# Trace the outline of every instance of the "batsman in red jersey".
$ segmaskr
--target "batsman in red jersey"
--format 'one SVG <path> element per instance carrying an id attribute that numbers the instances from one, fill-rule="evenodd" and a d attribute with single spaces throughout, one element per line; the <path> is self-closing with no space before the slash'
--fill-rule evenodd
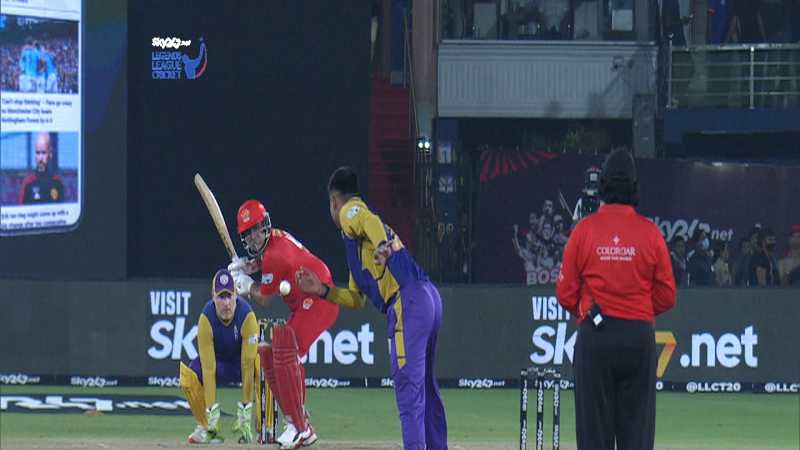
<path id="1" fill-rule="evenodd" d="M 301 266 L 313 271 L 319 277 L 332 284 L 331 274 L 327 266 L 287 232 L 272 227 L 269 215 L 263 205 L 255 200 L 247 200 L 239 209 L 237 216 L 237 230 L 245 248 L 252 259 L 234 258 L 228 268 L 236 282 L 236 292 L 266 306 L 274 295 L 281 295 L 291 312 L 287 325 L 273 327 L 272 346 L 259 347 L 263 369 L 270 387 L 286 418 L 286 429 L 277 440 L 283 449 L 295 449 L 313 444 L 318 439 L 305 411 L 305 371 L 299 361 L 319 335 L 335 323 L 339 309 L 338 305 L 317 296 L 305 294 L 295 284 L 295 274 Z M 251 275 L 261 270 L 260 283 L 254 281 Z M 283 293 L 280 286 L 283 282 L 285 287 Z"/>
<path id="2" fill-rule="evenodd" d="M 603 202 L 598 211 L 581 220 L 571 234 L 566 246 L 556 290 L 559 303 L 577 318 L 579 326 L 574 359 L 577 446 L 579 450 L 614 450 L 635 450 L 654 449 L 656 354 L 654 330 L 654 317 L 674 307 L 676 300 L 676 288 L 669 254 L 662 234 L 654 223 L 637 213 L 634 207 L 638 202 L 638 185 L 634 160 L 628 151 L 618 150 L 610 153 L 602 167 L 600 183 L 600 197 Z"/>

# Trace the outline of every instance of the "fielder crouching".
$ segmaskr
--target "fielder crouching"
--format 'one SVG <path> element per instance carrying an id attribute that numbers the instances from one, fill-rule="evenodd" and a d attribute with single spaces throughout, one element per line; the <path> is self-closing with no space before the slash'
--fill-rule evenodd
<path id="1" fill-rule="evenodd" d="M 188 438 L 189 444 L 220 443 L 224 440 L 220 434 L 219 423 L 221 409 L 216 399 L 216 384 L 242 383 L 242 396 L 237 408 L 237 417 L 232 430 L 240 435 L 239 442 L 246 443 L 252 442 L 254 435 L 252 427 L 253 401 L 255 389 L 258 382 L 257 346 L 259 333 L 257 320 L 249 304 L 235 294 L 234 279 L 227 270 L 221 269 L 216 272 L 212 282 L 212 298 L 204 307 L 198 321 L 198 343 L 199 357 L 191 361 L 189 365 L 180 362 L 180 384 L 197 424 L 195 430 Z M 259 408 L 257 395 L 255 409 Z"/>

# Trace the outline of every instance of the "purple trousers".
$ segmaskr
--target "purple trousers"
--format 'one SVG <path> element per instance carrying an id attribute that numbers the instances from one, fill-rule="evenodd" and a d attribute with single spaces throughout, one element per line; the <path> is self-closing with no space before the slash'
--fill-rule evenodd
<path id="1" fill-rule="evenodd" d="M 237 383 L 242 383 L 241 368 L 241 363 L 238 361 L 224 361 L 216 360 L 216 382 L 218 386 Z M 203 377 L 201 361 L 199 356 L 190 362 L 189 366 L 197 375 L 202 385 L 203 382 Z"/>
<path id="2" fill-rule="evenodd" d="M 388 326 L 387 334 L 390 338 L 390 348 L 391 370 L 401 424 L 403 444 L 405 450 L 447 450 L 447 425 L 444 406 L 435 376 L 434 368 L 437 338 L 442 318 L 442 303 L 438 292 L 434 285 L 426 281 L 414 283 L 401 289 L 395 303 L 387 310 Z"/>

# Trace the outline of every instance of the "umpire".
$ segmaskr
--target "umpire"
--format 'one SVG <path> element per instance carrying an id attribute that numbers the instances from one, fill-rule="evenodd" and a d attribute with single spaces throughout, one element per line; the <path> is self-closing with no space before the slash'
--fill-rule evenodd
<path id="1" fill-rule="evenodd" d="M 634 208 L 638 203 L 638 184 L 634 159 L 627 150 L 615 150 L 608 155 L 602 167 L 599 193 L 602 203 L 598 211 L 579 222 L 570 237 L 565 249 L 561 271 L 556 287 L 559 303 L 577 318 L 579 328 L 574 358 L 577 446 L 579 450 L 614 450 L 634 450 L 653 449 L 655 429 L 655 400 L 656 354 L 654 331 L 654 317 L 672 308 L 676 300 L 676 289 L 669 255 L 664 239 L 655 224 L 637 213 Z"/>

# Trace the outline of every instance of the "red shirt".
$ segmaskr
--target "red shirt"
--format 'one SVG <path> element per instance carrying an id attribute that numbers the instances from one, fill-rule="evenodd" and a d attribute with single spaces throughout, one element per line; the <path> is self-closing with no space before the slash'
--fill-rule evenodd
<path id="1" fill-rule="evenodd" d="M 621 319 L 644 320 L 654 323 L 654 317 L 672 308 L 676 301 L 676 288 L 669 254 L 663 237 L 656 225 L 646 218 L 636 213 L 633 207 L 619 204 L 602 205 L 597 212 L 580 221 L 570 236 L 564 252 L 561 271 L 556 286 L 556 291 L 559 303 L 577 318 L 578 322 L 583 320 L 593 301 L 598 304 L 604 315 Z"/>
<path id="2" fill-rule="evenodd" d="M 289 296 L 283 297 L 284 301 L 292 312 L 296 311 L 301 305 L 303 300 L 308 297 L 296 284 L 295 274 L 301 267 L 305 267 L 314 272 L 324 284 L 331 285 L 332 281 L 331 273 L 325 263 L 313 254 L 287 232 L 277 229 L 272 229 L 268 243 L 262 255 L 262 273 L 260 291 L 264 296 L 279 295 L 279 287 L 282 280 L 290 281 L 291 289 Z"/>

